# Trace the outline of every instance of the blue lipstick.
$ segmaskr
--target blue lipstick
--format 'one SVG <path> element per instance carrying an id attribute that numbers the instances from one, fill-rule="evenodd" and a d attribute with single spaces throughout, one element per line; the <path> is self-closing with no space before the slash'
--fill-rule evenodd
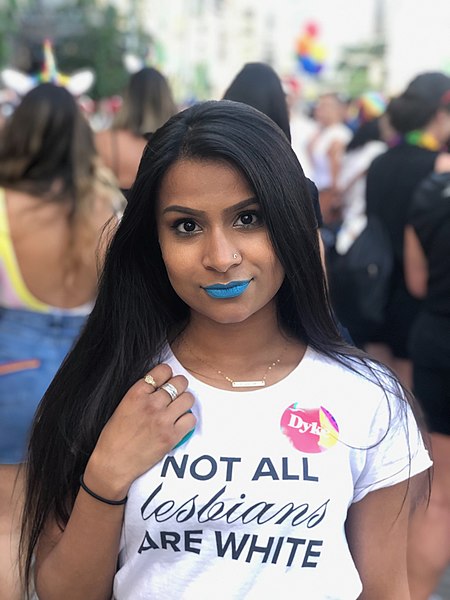
<path id="1" fill-rule="evenodd" d="M 233 281 L 224 285 L 222 284 L 214 284 L 210 286 L 206 286 L 203 288 L 208 295 L 213 298 L 221 299 L 225 299 L 237 297 L 244 293 L 251 281 L 252 280 L 245 280 L 241 281 Z"/>

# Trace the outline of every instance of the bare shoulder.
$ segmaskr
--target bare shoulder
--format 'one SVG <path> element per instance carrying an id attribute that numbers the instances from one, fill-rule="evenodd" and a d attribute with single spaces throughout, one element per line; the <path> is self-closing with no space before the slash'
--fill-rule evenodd
<path id="1" fill-rule="evenodd" d="M 436 160 L 435 167 L 435 172 L 439 173 L 450 172 L 450 153 L 443 153 L 439 154 Z"/>
<path id="2" fill-rule="evenodd" d="M 103 129 L 95 132 L 94 138 L 97 149 L 100 152 L 107 150 L 109 153 L 111 145 L 111 130 Z"/>
<path id="3" fill-rule="evenodd" d="M 116 133 L 118 142 L 123 149 L 132 152 L 136 152 L 141 154 L 147 143 L 146 139 L 131 132 L 126 130 L 117 130 Z"/>

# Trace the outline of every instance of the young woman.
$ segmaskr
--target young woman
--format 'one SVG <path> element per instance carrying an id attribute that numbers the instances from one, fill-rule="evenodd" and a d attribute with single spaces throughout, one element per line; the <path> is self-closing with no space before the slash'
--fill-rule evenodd
<path id="1" fill-rule="evenodd" d="M 218 101 L 197 105 L 171 118 L 154 136 L 144 155 L 122 220 L 108 250 L 97 302 L 82 336 L 48 390 L 36 418 L 30 446 L 22 540 L 26 575 L 34 575 L 39 600 L 159 598 L 258 598 L 300 590 L 307 599 L 409 599 L 406 575 L 406 529 L 416 477 L 431 465 L 410 408 L 394 376 L 340 339 L 328 303 L 313 209 L 308 197 L 304 174 L 285 136 L 265 115 L 241 103 Z"/>
<path id="2" fill-rule="evenodd" d="M 402 94 L 391 100 L 387 108 L 387 115 L 391 125 L 400 135 L 399 142 L 375 159 L 370 166 L 367 174 L 366 203 L 368 216 L 375 215 L 384 225 L 392 244 L 394 259 L 394 269 L 389 300 L 386 308 L 384 321 L 376 332 L 371 336 L 370 343 L 367 347 L 373 355 L 379 357 L 395 371 L 405 385 L 412 388 L 412 366 L 408 344 L 411 328 L 420 309 L 421 301 L 410 294 L 405 281 L 404 264 L 404 231 L 414 192 L 423 179 L 434 172 L 450 171 L 450 156 L 446 145 L 450 137 L 450 111 L 445 98 L 450 89 L 450 77 L 441 72 L 425 72 L 415 77 Z"/>
<path id="3" fill-rule="evenodd" d="M 431 440 L 434 464 L 431 494 L 427 510 L 417 511 L 412 524 L 409 546 L 409 571 L 411 595 L 412 600 L 427 600 L 436 588 L 450 562 L 450 355 L 450 266 L 448 258 L 450 251 L 450 167 L 447 173 L 434 173 L 423 180 L 413 196 L 407 220 L 404 251 L 406 284 L 411 294 L 423 300 L 423 305 L 412 327 L 409 345 L 413 366 L 414 393 L 423 408 Z M 447 102 L 450 111 L 450 91 L 447 95 Z"/>
<path id="4" fill-rule="evenodd" d="M 118 206 L 121 196 L 110 175 L 100 164 L 93 142 L 93 134 L 74 97 L 65 89 L 52 84 L 42 84 L 28 93 L 5 125 L 0 135 L 0 579 L 2 592 L 11 600 L 17 597 L 10 587 L 14 585 L 14 556 L 18 535 L 13 487 L 19 464 L 25 459 L 28 435 L 37 405 L 85 322 L 95 300 L 98 276 L 98 243 L 104 227 Z"/>
<path id="5" fill-rule="evenodd" d="M 283 90 L 282 83 L 276 72 L 270 65 L 263 63 L 246 63 L 233 80 L 224 95 L 224 99 L 245 103 L 259 110 L 273 120 L 284 132 L 291 142 L 288 106 L 285 92 Z"/>
<path id="6" fill-rule="evenodd" d="M 226 91 L 223 99 L 243 103 L 252 106 L 273 120 L 283 132 L 291 143 L 292 142 L 287 99 L 282 87 L 282 82 L 272 67 L 264 63 L 247 63 L 238 73 Z M 322 217 L 319 202 L 319 195 L 316 185 L 308 178 L 307 184 L 313 205 L 318 227 L 322 227 Z M 320 235 L 319 239 L 322 255 L 324 251 Z"/>
<path id="7" fill-rule="evenodd" d="M 308 152 L 313 169 L 312 178 L 318 187 L 320 203 L 325 225 L 329 226 L 332 230 L 336 228 L 341 218 L 341 200 L 339 190 L 339 177 L 342 166 L 342 162 L 346 147 L 351 139 L 352 133 L 349 127 L 345 124 L 346 102 L 336 93 L 324 93 L 318 98 L 314 108 L 314 118 L 319 126 L 315 134 L 311 137 L 308 146 Z"/>
<path id="8" fill-rule="evenodd" d="M 146 67 L 131 75 L 124 94 L 123 103 L 110 129 L 97 132 L 95 138 L 97 149 L 106 165 L 112 170 L 116 177 L 120 188 L 125 191 L 129 189 L 134 181 L 142 153 L 146 144 L 146 138 L 164 123 L 171 116 L 177 111 L 169 84 L 164 75 L 154 68 Z"/>

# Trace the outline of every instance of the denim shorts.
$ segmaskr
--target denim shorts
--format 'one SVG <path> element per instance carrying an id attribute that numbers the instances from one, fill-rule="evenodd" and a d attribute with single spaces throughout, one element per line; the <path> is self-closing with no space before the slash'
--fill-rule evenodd
<path id="1" fill-rule="evenodd" d="M 64 358 L 78 336 L 87 316 L 75 316 L 37 313 L 29 311 L 0 308 L 0 464 L 13 464 L 21 462 L 25 459 L 28 436 L 36 408 Z"/>

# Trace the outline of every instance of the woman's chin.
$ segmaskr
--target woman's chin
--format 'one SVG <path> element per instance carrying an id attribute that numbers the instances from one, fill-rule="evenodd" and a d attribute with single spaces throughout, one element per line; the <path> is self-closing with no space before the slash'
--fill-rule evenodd
<path id="1" fill-rule="evenodd" d="M 218 310 L 204 311 L 196 311 L 199 318 L 205 318 L 210 321 L 223 325 L 228 325 L 242 323 L 248 320 L 254 313 L 246 309 L 235 307 L 226 307 L 222 305 L 216 309 Z"/>

